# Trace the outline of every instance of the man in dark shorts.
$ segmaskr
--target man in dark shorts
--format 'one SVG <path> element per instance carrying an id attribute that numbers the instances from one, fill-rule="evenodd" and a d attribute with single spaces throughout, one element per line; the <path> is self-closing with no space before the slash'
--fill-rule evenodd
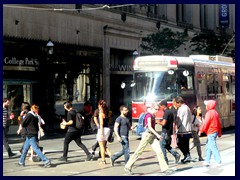
<path id="1" fill-rule="evenodd" d="M 113 155 L 112 154 L 111 161 L 111 165 L 114 166 L 114 162 L 123 155 L 124 155 L 125 160 L 125 164 L 128 162 L 130 154 L 129 141 L 128 134 L 129 136 L 129 129 L 131 129 L 131 127 L 129 119 L 126 117 L 128 113 L 128 109 L 127 106 L 123 105 L 120 108 L 121 115 L 116 119 L 114 126 L 114 131 L 116 136 L 118 140 L 122 146 L 122 150 L 118 152 Z"/>

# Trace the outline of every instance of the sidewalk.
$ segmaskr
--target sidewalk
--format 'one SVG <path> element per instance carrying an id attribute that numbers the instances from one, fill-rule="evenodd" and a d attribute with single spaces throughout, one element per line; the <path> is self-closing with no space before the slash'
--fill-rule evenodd
<path id="1" fill-rule="evenodd" d="M 73 142 L 69 145 L 68 163 L 58 161 L 58 159 L 62 154 L 64 137 L 57 138 L 53 136 L 39 142 L 41 146 L 43 146 L 47 156 L 52 160 L 52 167 L 46 169 L 41 167 L 42 162 L 31 162 L 26 159 L 26 167 L 20 168 L 15 166 L 19 158 L 11 159 L 8 158 L 7 153 L 4 148 L 3 159 L 3 175 L 6 176 L 76 176 L 130 176 L 124 172 L 124 156 L 117 160 L 114 167 L 111 167 L 109 158 L 106 157 L 107 165 L 98 165 L 98 152 L 96 152 L 96 156 L 93 161 L 85 162 L 86 156 L 84 152 Z M 197 161 L 198 156 L 195 148 L 191 150 L 192 162 L 185 164 L 180 163 L 176 164 L 174 163 L 174 159 L 168 152 L 169 163 L 169 167 L 175 171 L 170 176 L 235 176 L 235 131 L 229 131 L 224 133 L 223 136 L 216 141 L 218 145 L 222 159 L 223 165 L 217 168 L 213 159 L 211 160 L 212 166 L 208 168 L 202 166 L 202 162 Z M 135 164 L 132 170 L 134 174 L 133 176 L 163 176 L 160 171 L 156 156 L 150 145 L 148 146 Z M 96 142 L 96 138 L 94 134 L 90 135 L 86 135 L 82 136 L 82 141 L 90 151 L 92 145 Z M 138 140 L 136 135 L 130 133 L 130 145 L 131 155 L 134 153 L 140 141 Z M 118 152 L 121 148 L 118 142 L 116 140 L 112 143 L 108 143 L 108 146 L 112 153 Z M 9 144 L 14 152 L 17 152 L 22 145 L 22 143 Z M 205 147 L 206 137 L 201 137 L 203 157 L 205 157 Z M 182 155 L 179 149 L 176 150 Z"/>

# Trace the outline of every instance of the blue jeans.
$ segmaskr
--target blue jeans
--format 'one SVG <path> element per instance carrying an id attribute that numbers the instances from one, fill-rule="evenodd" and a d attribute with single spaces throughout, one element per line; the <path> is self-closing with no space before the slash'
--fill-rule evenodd
<path id="1" fill-rule="evenodd" d="M 218 164 L 221 163 L 221 159 L 220 154 L 216 143 L 216 139 L 218 134 L 217 132 L 212 134 L 211 134 L 207 136 L 206 149 L 206 157 L 205 161 L 206 163 L 210 163 L 210 160 L 213 153 L 213 155 L 215 160 Z"/>
<path id="2" fill-rule="evenodd" d="M 49 161 L 50 160 L 46 158 L 46 155 L 45 157 L 39 148 L 37 144 L 37 140 L 36 137 L 26 137 L 23 147 L 22 154 L 19 161 L 20 164 L 25 164 L 25 159 L 27 154 L 30 147 L 31 146 L 36 154 L 39 156 L 44 163 L 48 163 Z"/>
<path id="3" fill-rule="evenodd" d="M 129 141 L 127 136 L 121 136 L 122 140 L 123 141 L 119 143 L 122 145 L 122 150 L 118 152 L 113 155 L 112 156 L 112 160 L 114 161 L 119 158 L 123 155 L 124 155 L 125 161 L 125 163 L 127 163 L 129 159 L 130 155 Z"/>
<path id="4" fill-rule="evenodd" d="M 171 139 L 170 135 L 167 140 L 166 137 L 165 139 L 166 133 L 163 133 L 162 131 L 161 136 L 165 138 L 161 139 L 163 140 L 158 142 L 160 142 L 160 146 L 162 150 L 164 157 L 164 158 L 167 164 L 168 162 L 167 154 L 166 150 L 168 150 L 168 152 L 170 152 L 175 158 L 177 153 L 171 146 Z"/>

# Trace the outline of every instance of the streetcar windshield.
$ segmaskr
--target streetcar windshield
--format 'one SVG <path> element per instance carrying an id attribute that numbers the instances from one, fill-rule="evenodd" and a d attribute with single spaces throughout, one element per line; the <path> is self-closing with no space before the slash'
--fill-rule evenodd
<path id="1" fill-rule="evenodd" d="M 135 73 L 135 80 L 136 84 L 133 90 L 133 99 L 136 100 L 141 100 L 152 101 L 165 99 L 166 100 L 170 100 L 177 95 L 177 91 L 178 87 L 177 81 L 176 74 L 168 71 L 160 71 L 158 72 L 139 72 Z"/>

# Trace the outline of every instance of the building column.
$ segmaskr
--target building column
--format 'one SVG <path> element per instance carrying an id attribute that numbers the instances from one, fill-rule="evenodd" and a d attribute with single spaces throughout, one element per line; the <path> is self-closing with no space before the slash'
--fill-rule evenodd
<path id="1" fill-rule="evenodd" d="M 103 29 L 104 38 L 103 41 L 103 85 L 103 98 L 107 103 L 109 107 L 110 105 L 110 48 L 108 44 L 108 38 L 106 34 L 106 32 L 107 26 L 104 26 Z"/>

